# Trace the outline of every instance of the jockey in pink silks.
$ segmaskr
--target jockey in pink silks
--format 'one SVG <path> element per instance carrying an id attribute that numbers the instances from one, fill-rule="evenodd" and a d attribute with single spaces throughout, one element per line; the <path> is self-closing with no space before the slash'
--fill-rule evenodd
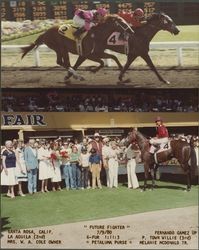
<path id="1" fill-rule="evenodd" d="M 107 13 L 107 10 L 104 8 L 99 8 L 96 10 L 82 10 L 80 9 L 76 10 L 73 20 L 74 25 L 78 27 L 79 29 L 73 33 L 76 38 L 79 38 L 82 33 L 86 31 L 88 31 L 94 26 L 100 22 Z"/>

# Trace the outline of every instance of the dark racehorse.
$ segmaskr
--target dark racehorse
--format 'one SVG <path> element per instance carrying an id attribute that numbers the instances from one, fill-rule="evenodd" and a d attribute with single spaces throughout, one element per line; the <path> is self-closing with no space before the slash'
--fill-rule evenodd
<path id="1" fill-rule="evenodd" d="M 130 27 L 123 19 L 116 15 L 107 15 L 101 24 L 94 27 L 90 30 L 82 42 L 83 54 L 84 58 L 96 61 L 100 63 L 102 62 L 98 55 L 99 50 L 101 58 L 109 58 L 114 59 L 121 71 L 122 66 L 117 58 L 113 55 L 108 54 L 104 52 L 106 44 L 108 38 L 114 31 L 123 32 L 125 31 L 130 33 L 134 33 Z M 70 52 L 74 54 L 78 54 L 77 50 L 76 41 L 72 40 L 65 37 L 58 32 L 59 26 L 54 26 L 42 34 L 37 38 L 35 42 L 26 47 L 22 48 L 22 58 L 31 50 L 38 47 L 42 44 L 46 44 L 50 48 L 56 52 L 57 58 L 57 64 L 58 64 L 69 70 L 69 75 L 73 75 L 76 76 L 76 73 L 71 67 L 68 53 Z M 91 54 L 96 51 L 97 56 Z"/>
<path id="2" fill-rule="evenodd" d="M 168 150 L 161 152 L 157 154 L 157 159 L 158 163 L 166 162 L 172 158 L 176 158 L 180 164 L 181 168 L 183 169 L 187 176 L 187 186 L 186 190 L 189 191 L 191 190 L 191 170 L 194 171 L 196 166 L 195 158 L 194 153 L 195 152 L 193 148 L 188 142 L 180 140 L 171 140 L 170 145 L 171 146 Z M 144 184 L 143 190 L 145 191 L 147 187 L 147 181 L 149 177 L 149 169 L 151 174 L 152 180 L 152 189 L 154 188 L 155 184 L 154 176 L 156 169 L 157 171 L 156 166 L 157 166 L 155 162 L 154 155 L 149 152 L 150 145 L 148 139 L 144 137 L 141 133 L 134 128 L 131 132 L 129 132 L 128 136 L 125 141 L 125 144 L 129 144 L 134 141 L 136 141 L 141 151 L 141 154 L 142 160 L 144 164 L 144 171 L 145 175 Z M 189 162 L 190 160 L 190 164 L 189 166 Z"/>
<path id="3" fill-rule="evenodd" d="M 121 72 L 119 76 L 119 79 L 122 83 L 124 74 L 128 69 L 134 60 L 139 56 L 144 59 L 147 64 L 155 73 L 160 81 L 169 84 L 169 81 L 165 80 L 158 72 L 151 59 L 149 55 L 149 45 L 153 37 L 161 30 L 166 30 L 172 34 L 176 35 L 180 32 L 171 18 L 167 15 L 163 13 L 155 13 L 147 19 L 147 23 L 141 27 L 135 29 L 135 34 L 130 35 L 128 42 L 129 51 L 127 57 L 127 61 Z M 106 48 L 120 53 L 125 53 L 123 45 L 107 45 Z M 83 62 L 86 58 L 80 56 L 77 61 L 73 68 L 76 70 Z M 98 50 L 98 58 L 101 52 Z M 102 65 L 100 65 L 96 71 L 102 67 Z M 93 54 L 96 52 L 94 50 Z"/>

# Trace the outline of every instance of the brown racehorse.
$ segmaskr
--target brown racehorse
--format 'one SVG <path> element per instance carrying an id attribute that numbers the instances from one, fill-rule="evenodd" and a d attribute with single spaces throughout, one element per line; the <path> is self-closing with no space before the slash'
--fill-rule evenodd
<path id="1" fill-rule="evenodd" d="M 188 142 L 180 140 L 171 140 L 170 143 L 170 148 L 157 154 L 157 159 L 158 163 L 166 162 L 172 158 L 176 158 L 180 164 L 181 168 L 183 169 L 187 176 L 187 186 L 186 190 L 189 191 L 191 190 L 191 170 L 193 175 L 196 165 L 194 152 L 195 152 L 192 146 Z M 147 181 L 149 177 L 149 169 L 151 174 L 152 180 L 152 189 L 154 188 L 155 184 L 154 176 L 155 174 L 157 164 L 155 162 L 154 155 L 149 152 L 150 144 L 149 145 L 149 140 L 142 135 L 137 129 L 133 128 L 131 132 L 129 132 L 128 136 L 124 142 L 127 145 L 134 141 L 136 141 L 141 151 L 141 154 L 142 160 L 144 164 L 144 172 L 145 176 L 144 181 L 144 185 L 143 190 L 145 191 L 147 187 Z M 190 164 L 189 166 L 189 162 L 190 160 Z"/>
<path id="2" fill-rule="evenodd" d="M 166 30 L 172 34 L 176 35 L 180 32 L 171 18 L 167 15 L 163 13 L 154 13 L 147 19 L 147 23 L 141 27 L 135 29 L 135 34 L 130 35 L 128 39 L 128 43 L 129 51 L 127 57 L 127 61 L 119 76 L 120 83 L 121 81 L 122 83 L 124 74 L 128 69 L 132 63 L 136 58 L 140 56 L 154 72 L 157 76 L 159 80 L 167 84 L 170 84 L 169 81 L 165 80 L 158 72 L 151 59 L 149 55 L 149 46 L 152 39 L 160 30 Z M 107 45 L 106 48 L 117 52 L 125 54 L 123 45 Z M 86 58 L 80 56 L 77 61 L 73 68 L 76 70 L 83 62 Z M 101 64 L 95 71 L 95 72 L 103 66 Z M 98 57 L 100 53 L 98 50 Z M 95 51 L 93 51 L 94 56 Z"/>
<path id="3" fill-rule="evenodd" d="M 101 58 L 109 58 L 114 59 L 121 71 L 122 66 L 117 58 L 113 55 L 108 54 L 104 52 L 106 44 L 108 38 L 114 31 L 123 32 L 125 31 L 130 34 L 134 32 L 128 24 L 120 17 L 116 15 L 107 15 L 101 24 L 97 25 L 90 30 L 82 42 L 83 54 L 84 58 L 99 62 L 102 65 L 102 61 L 98 55 L 98 51 L 100 52 Z M 58 33 L 59 26 L 54 26 L 49 29 L 38 37 L 35 42 L 26 47 L 22 48 L 22 58 L 31 50 L 38 47 L 42 44 L 46 44 L 49 48 L 55 51 L 57 56 L 57 63 L 67 69 L 70 75 L 77 76 L 76 72 L 71 67 L 68 53 L 70 52 L 74 54 L 78 54 L 76 45 L 76 41 L 69 39 Z M 96 57 L 92 55 L 93 51 L 97 52 L 96 53 Z"/>

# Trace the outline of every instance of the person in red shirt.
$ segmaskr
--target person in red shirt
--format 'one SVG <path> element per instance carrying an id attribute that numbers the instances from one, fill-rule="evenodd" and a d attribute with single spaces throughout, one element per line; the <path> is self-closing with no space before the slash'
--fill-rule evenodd
<path id="1" fill-rule="evenodd" d="M 169 135 L 168 131 L 166 127 L 163 123 L 163 120 L 159 117 L 157 117 L 155 121 L 156 125 L 156 137 L 151 139 L 150 142 L 151 146 L 152 145 L 150 149 L 150 153 L 155 153 L 155 151 L 157 148 L 157 147 L 161 149 L 163 149 L 168 142 L 169 138 L 168 140 Z"/>
<path id="2" fill-rule="evenodd" d="M 141 8 L 137 8 L 135 11 L 129 12 L 120 12 L 118 15 L 124 19 L 132 28 L 137 28 L 141 26 L 147 22 L 144 19 L 144 12 Z"/>

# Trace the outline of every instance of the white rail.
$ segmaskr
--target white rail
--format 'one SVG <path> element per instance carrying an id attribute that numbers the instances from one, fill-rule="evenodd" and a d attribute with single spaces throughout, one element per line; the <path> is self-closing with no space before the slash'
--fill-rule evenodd
<path id="1" fill-rule="evenodd" d="M 150 48 L 151 50 L 164 49 L 176 49 L 177 53 L 177 64 L 178 66 L 182 66 L 183 64 L 183 54 L 182 52 L 184 48 L 190 48 L 199 49 L 199 42 L 191 41 L 185 41 L 183 42 L 153 42 L 150 44 Z M 33 50 L 35 61 L 35 66 L 39 67 L 40 65 L 40 52 L 45 51 L 43 52 L 50 51 L 50 49 L 45 45 L 41 45 L 38 49 L 34 50 Z M 2 45 L 1 48 L 2 52 L 5 51 L 18 51 L 23 47 L 28 45 Z M 107 66 L 111 66 L 111 61 L 109 58 L 106 62 Z M 111 53 L 110 50 L 109 53 Z"/>

